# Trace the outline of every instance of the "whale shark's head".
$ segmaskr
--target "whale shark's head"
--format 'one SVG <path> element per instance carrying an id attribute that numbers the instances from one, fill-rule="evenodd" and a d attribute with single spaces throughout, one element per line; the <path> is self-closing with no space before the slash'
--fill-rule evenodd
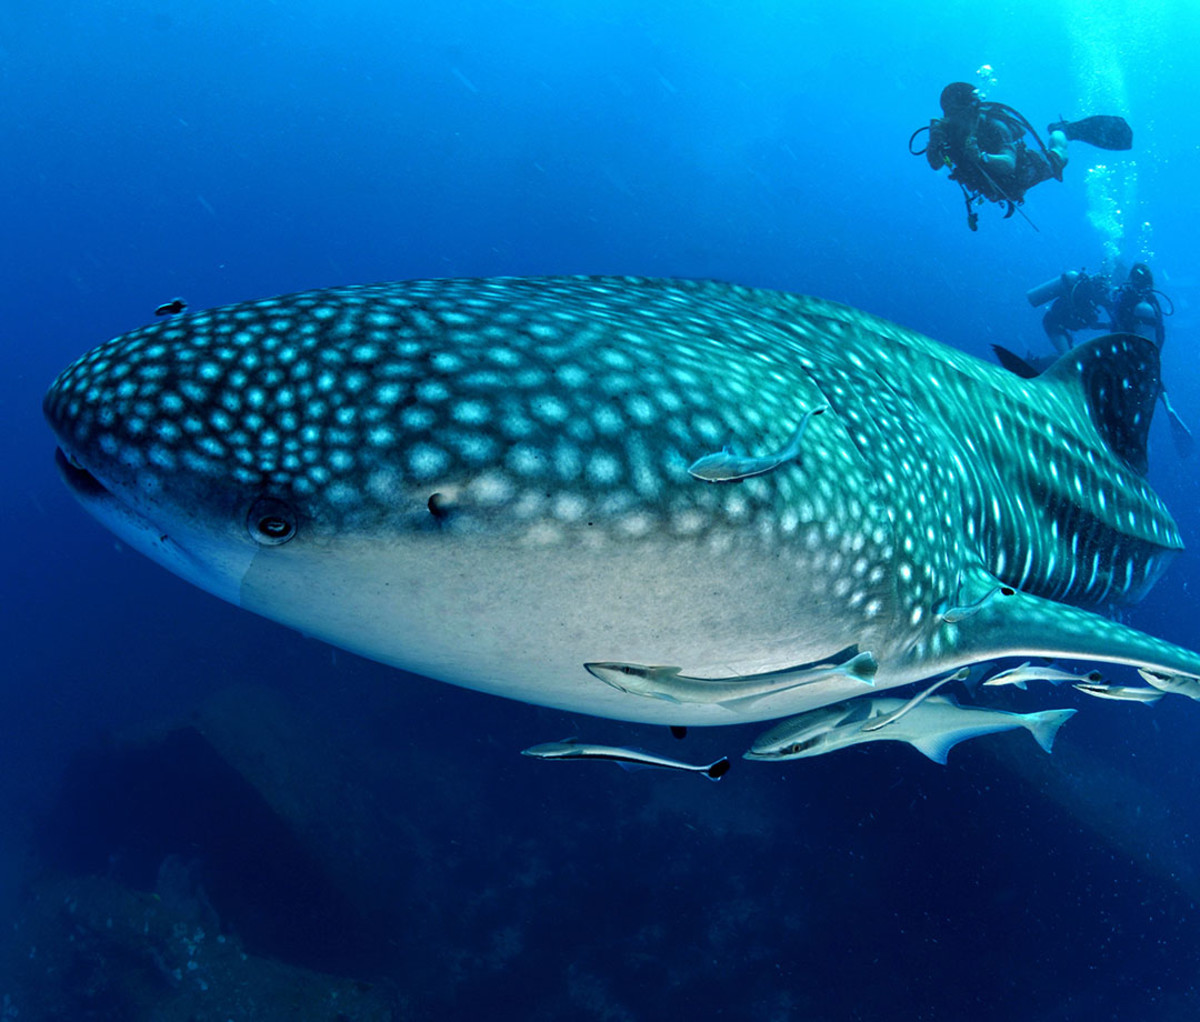
<path id="1" fill-rule="evenodd" d="M 265 557 L 299 562 L 352 537 L 430 533 L 444 526 L 453 497 L 456 516 L 466 509 L 464 458 L 455 465 L 455 441 L 463 442 L 446 420 L 463 417 L 464 409 L 421 398 L 437 387 L 436 377 L 416 368 L 425 348 L 382 355 L 378 338 L 400 318 L 347 294 L 340 299 L 295 296 L 286 303 L 266 301 L 153 325 L 117 338 L 81 357 L 58 377 L 44 399 L 44 412 L 58 439 L 60 473 L 79 500 L 113 532 L 191 581 L 235 603 L 254 602 L 245 586 Z"/>

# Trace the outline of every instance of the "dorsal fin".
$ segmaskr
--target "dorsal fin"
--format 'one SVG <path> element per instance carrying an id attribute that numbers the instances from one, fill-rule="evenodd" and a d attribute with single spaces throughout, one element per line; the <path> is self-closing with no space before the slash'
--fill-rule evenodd
<path id="1" fill-rule="evenodd" d="M 992 349 L 998 361 L 1002 366 L 1021 378 L 1030 379 L 1037 377 L 1041 370 L 1033 365 L 1029 358 L 1023 358 L 1001 345 L 997 344 L 991 344 Z"/>
<path id="2" fill-rule="evenodd" d="M 1040 378 L 1078 391 L 1096 428 L 1113 452 L 1135 471 L 1144 475 L 1147 470 L 1147 439 L 1155 404 L 1161 392 L 1159 351 L 1153 341 L 1134 334 L 1110 334 L 1078 345 L 1055 362 Z"/>

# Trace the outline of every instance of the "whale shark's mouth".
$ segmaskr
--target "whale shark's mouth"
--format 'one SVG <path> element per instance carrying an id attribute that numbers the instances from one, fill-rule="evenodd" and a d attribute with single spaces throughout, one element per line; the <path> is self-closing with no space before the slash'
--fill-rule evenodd
<path id="1" fill-rule="evenodd" d="M 69 454 L 61 447 L 57 447 L 55 453 L 55 463 L 60 476 L 73 494 L 82 501 L 114 499 L 111 491 L 84 467 L 73 454 Z"/>
<path id="2" fill-rule="evenodd" d="M 135 548 L 158 560 L 162 560 L 161 552 L 156 555 L 151 546 L 161 547 L 168 539 L 166 532 L 122 496 L 119 491 L 112 489 L 83 465 L 76 456 L 60 446 L 55 451 L 56 468 L 70 492 L 91 515 Z"/>
<path id="3" fill-rule="evenodd" d="M 157 537 L 159 546 L 168 537 L 161 528 L 84 466 L 75 455 L 60 446 L 55 451 L 56 468 L 70 492 L 89 513 L 123 539 L 149 556 L 156 557 L 146 544 L 147 537 Z"/>
<path id="4" fill-rule="evenodd" d="M 55 461 L 58 472 L 71 493 L 87 512 L 129 546 L 155 561 L 186 580 L 235 604 L 240 604 L 239 589 L 241 580 L 249 566 L 251 554 L 219 550 L 220 544 L 175 518 L 167 511 L 126 496 L 119 487 L 111 487 L 85 467 L 76 456 L 60 446 L 56 449 Z"/>

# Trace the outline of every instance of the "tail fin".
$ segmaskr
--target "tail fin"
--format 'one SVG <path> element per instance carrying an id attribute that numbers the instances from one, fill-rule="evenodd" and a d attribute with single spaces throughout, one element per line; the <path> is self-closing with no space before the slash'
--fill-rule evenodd
<path id="1" fill-rule="evenodd" d="M 841 666 L 840 672 L 851 678 L 869 685 L 874 685 L 874 678 L 878 670 L 878 663 L 870 652 L 864 652 L 858 654 Z"/>
<path id="2" fill-rule="evenodd" d="M 714 781 L 718 781 L 727 773 L 730 768 L 730 761 L 727 756 L 722 758 L 709 765 L 705 770 L 705 776 Z"/>
<path id="3" fill-rule="evenodd" d="M 1057 733 L 1061 726 L 1077 712 L 1075 709 L 1061 709 L 1059 710 L 1048 710 L 1026 715 L 1026 725 L 1032 735 L 1046 753 L 1051 753 Z"/>

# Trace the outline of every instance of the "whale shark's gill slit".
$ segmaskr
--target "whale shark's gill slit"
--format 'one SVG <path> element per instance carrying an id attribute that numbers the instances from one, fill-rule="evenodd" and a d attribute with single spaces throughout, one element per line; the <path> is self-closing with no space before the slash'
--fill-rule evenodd
<path id="1" fill-rule="evenodd" d="M 960 475 L 943 463 L 948 453 L 936 443 L 933 435 L 919 428 L 921 414 L 913 395 L 901 392 L 851 346 L 844 361 L 804 371 L 823 395 L 870 474 L 892 493 L 893 503 L 890 514 L 895 552 L 894 568 L 901 621 L 914 635 L 925 636 L 930 626 L 922 622 L 942 617 L 935 609 L 948 607 L 954 599 L 963 564 L 963 549 L 950 535 L 965 524 L 960 518 L 953 519 L 950 529 L 937 510 L 948 505 L 969 513 Z M 929 374 L 917 387 L 938 389 L 944 386 L 938 377 Z"/>

